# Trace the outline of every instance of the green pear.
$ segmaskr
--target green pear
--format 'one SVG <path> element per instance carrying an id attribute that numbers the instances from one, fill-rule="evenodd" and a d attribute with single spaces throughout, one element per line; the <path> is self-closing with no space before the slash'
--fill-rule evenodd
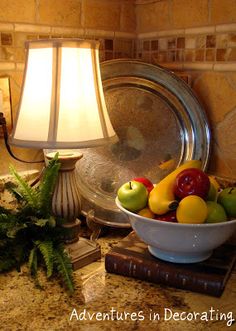
<path id="1" fill-rule="evenodd" d="M 205 223 L 214 223 L 223 222 L 227 221 L 227 216 L 223 206 L 218 203 L 214 201 L 208 201 L 206 202 L 208 211 L 207 213 L 207 217 L 205 221 Z"/>
<path id="2" fill-rule="evenodd" d="M 217 199 L 217 193 L 218 193 L 216 188 L 212 182 L 210 180 L 210 188 L 208 192 L 207 199 L 209 201 L 216 201 Z"/>

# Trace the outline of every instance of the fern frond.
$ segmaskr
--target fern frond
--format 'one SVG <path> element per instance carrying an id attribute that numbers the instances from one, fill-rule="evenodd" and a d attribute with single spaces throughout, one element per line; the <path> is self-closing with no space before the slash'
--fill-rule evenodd
<path id="1" fill-rule="evenodd" d="M 60 163 L 58 161 L 58 153 L 57 153 L 54 158 L 50 161 L 47 167 L 45 168 L 43 176 L 39 186 L 39 207 L 41 211 L 45 218 L 46 218 L 51 214 L 52 202 L 52 198 L 55 187 L 56 181 L 57 181 L 58 173 L 60 167 Z"/>
<path id="2" fill-rule="evenodd" d="M 36 277 L 37 276 L 38 262 L 37 252 L 37 248 L 35 245 L 31 250 L 29 255 L 28 266 L 30 270 L 31 274 L 32 275 Z"/>
<path id="3" fill-rule="evenodd" d="M 58 244 L 54 249 L 53 256 L 54 254 L 54 262 L 56 266 L 58 272 L 61 276 L 70 293 L 74 293 L 73 274 L 72 265 L 70 259 L 68 255 L 65 251 L 63 244 Z"/>
<path id="4" fill-rule="evenodd" d="M 46 266 L 47 272 L 47 278 L 51 277 L 53 272 L 53 245 L 52 241 L 39 241 L 39 240 L 35 242 L 35 243 L 43 257 Z"/>
<path id="5" fill-rule="evenodd" d="M 18 187 L 19 193 L 28 205 L 35 209 L 37 209 L 38 205 L 38 199 L 36 191 L 19 175 L 13 166 L 10 166 L 10 171 L 13 176 L 15 179 L 18 185 Z"/>
<path id="6" fill-rule="evenodd" d="M 21 193 L 17 188 L 17 185 L 15 183 L 11 182 L 7 182 L 4 187 L 5 187 L 6 190 L 10 193 L 11 193 L 14 198 L 19 202 L 23 200 L 23 197 Z"/>

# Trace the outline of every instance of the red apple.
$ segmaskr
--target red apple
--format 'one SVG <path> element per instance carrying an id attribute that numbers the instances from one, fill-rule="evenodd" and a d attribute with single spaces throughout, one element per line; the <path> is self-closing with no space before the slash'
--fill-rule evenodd
<path id="1" fill-rule="evenodd" d="M 155 219 L 162 221 L 169 222 L 177 222 L 176 215 L 176 210 L 172 211 L 170 211 L 162 215 L 157 215 L 156 214 Z"/>
<path id="2" fill-rule="evenodd" d="M 196 195 L 204 199 L 206 199 L 207 196 L 209 191 L 210 185 L 210 181 L 208 175 L 203 172 L 202 170 L 194 168 L 188 168 L 179 173 L 176 178 L 174 186 L 174 193 L 178 198 L 182 199 L 190 195 Z"/>
<path id="3" fill-rule="evenodd" d="M 147 189 L 149 193 L 150 193 L 153 188 L 154 188 L 153 184 L 150 180 L 145 177 L 138 177 L 131 180 L 142 183 Z"/>

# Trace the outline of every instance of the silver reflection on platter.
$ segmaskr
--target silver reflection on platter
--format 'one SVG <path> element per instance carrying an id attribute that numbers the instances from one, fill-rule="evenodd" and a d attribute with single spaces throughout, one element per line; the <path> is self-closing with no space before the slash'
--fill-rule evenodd
<path id="1" fill-rule="evenodd" d="M 169 71 L 160 67 L 133 60 L 114 60 L 101 63 L 101 71 L 107 107 L 111 121 L 119 140 L 112 145 L 87 149 L 83 149 L 84 158 L 78 163 L 78 180 L 81 188 L 82 202 L 82 209 L 84 216 L 92 210 L 95 222 L 105 225 L 116 227 L 130 227 L 129 221 L 118 209 L 114 201 L 117 190 L 123 183 L 135 177 L 146 176 L 154 183 L 160 180 L 184 161 L 192 159 L 201 159 L 205 170 L 209 159 L 210 141 L 210 131 L 204 111 L 189 86 L 181 79 Z"/>

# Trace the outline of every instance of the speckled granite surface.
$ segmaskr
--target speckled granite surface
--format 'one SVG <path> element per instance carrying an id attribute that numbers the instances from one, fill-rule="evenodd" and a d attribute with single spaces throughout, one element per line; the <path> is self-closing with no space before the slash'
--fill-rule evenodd
<path id="1" fill-rule="evenodd" d="M 236 324 L 231 321 L 236 318 L 236 267 L 233 271 L 221 298 L 216 298 L 204 295 L 166 287 L 112 274 L 106 273 L 104 266 L 104 256 L 107 251 L 129 233 L 130 230 L 106 228 L 98 240 L 102 250 L 102 259 L 74 272 L 76 292 L 71 298 L 59 285 L 57 280 L 47 281 L 43 272 L 39 276 L 44 288 L 41 290 L 36 288 L 34 282 L 29 276 L 27 266 L 22 267 L 21 272 L 14 271 L 4 274 L 0 274 L 0 331 L 45 331 L 67 330 L 100 331 L 112 331 L 118 330 L 129 331 L 133 330 L 148 331 L 189 331 L 193 330 L 204 331 L 236 330 Z M 0 192 L 1 203 L 11 203 L 7 196 L 2 197 Z M 87 236 L 87 228 L 82 227 L 82 234 Z M 215 312 L 210 312 L 211 308 Z"/>
<path id="2" fill-rule="evenodd" d="M 70 297 L 59 285 L 57 281 L 46 281 L 44 274 L 40 272 L 40 279 L 44 286 L 43 291 L 35 288 L 34 283 L 28 274 L 27 268 L 23 267 L 21 272 L 14 271 L 9 273 L 0 275 L 0 319 L 1 323 L 0 330 L 6 331 L 23 330 L 37 331 L 42 330 L 52 331 L 57 330 L 81 330 L 85 331 L 142 330 L 168 330 L 189 330 L 236 330 L 236 323 L 228 329 L 227 325 L 236 315 L 235 301 L 236 297 L 236 269 L 232 273 L 222 297 L 216 298 L 166 287 L 111 274 L 107 274 L 104 269 L 104 254 L 123 237 L 127 234 L 128 230 L 108 229 L 99 240 L 102 250 L 103 257 L 101 261 L 95 262 L 79 270 L 74 273 L 76 290 L 74 295 Z M 202 314 L 207 311 L 209 316 L 211 307 L 219 314 L 224 312 L 229 315 L 223 320 L 217 322 L 215 313 L 212 320 L 202 321 L 198 318 L 189 321 L 185 320 L 180 321 L 170 318 L 170 314 L 188 312 Z M 156 313 L 156 321 L 149 317 Z M 109 313 L 109 321 L 108 316 L 104 313 Z"/>

